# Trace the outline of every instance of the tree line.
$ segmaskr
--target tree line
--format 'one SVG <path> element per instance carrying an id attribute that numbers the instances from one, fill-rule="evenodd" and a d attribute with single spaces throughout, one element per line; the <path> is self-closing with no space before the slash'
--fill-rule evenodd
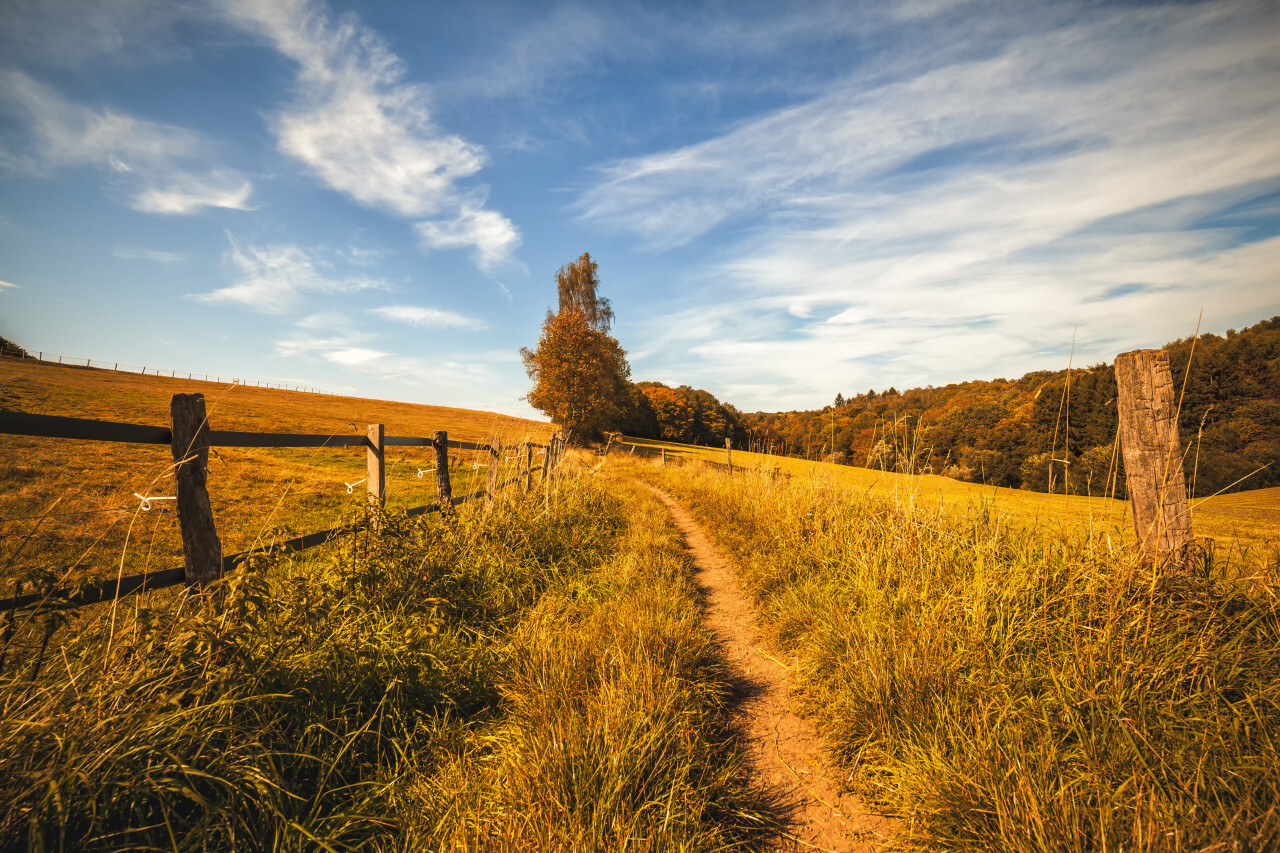
<path id="1" fill-rule="evenodd" d="M 819 410 L 744 414 L 705 390 L 648 381 L 632 382 L 624 350 L 608 332 L 614 317 L 609 301 L 599 295 L 598 267 L 587 253 L 557 272 L 558 311 L 548 311 L 537 349 L 520 351 L 533 385 L 527 400 L 563 427 L 571 441 L 582 444 L 614 429 L 636 437 L 721 446 L 727 438 L 742 449 L 906 473 L 932 473 L 970 482 L 1043 491 L 1125 496 L 1123 465 L 1117 442 L 1116 381 L 1111 363 L 1065 370 L 1031 372 L 1015 380 L 1001 379 L 836 396 L 832 405 Z M 1280 316 L 1223 337 L 1208 334 L 1167 344 L 1176 389 L 1183 396 L 1179 423 L 1188 480 L 1197 496 L 1280 484 Z"/>
<path id="2" fill-rule="evenodd" d="M 1116 385 L 1113 364 L 1103 363 L 1083 368 L 1032 372 L 1014 380 L 973 381 L 943 386 L 837 396 L 832 406 L 813 411 L 747 414 L 753 444 L 768 452 L 894 471 L 939 474 L 966 481 L 1043 491 L 1125 496 L 1122 459 L 1117 444 Z M 1280 316 L 1239 331 L 1182 339 L 1167 344 L 1175 388 L 1182 400 L 1179 422 L 1187 478 L 1196 495 L 1280 485 Z"/>

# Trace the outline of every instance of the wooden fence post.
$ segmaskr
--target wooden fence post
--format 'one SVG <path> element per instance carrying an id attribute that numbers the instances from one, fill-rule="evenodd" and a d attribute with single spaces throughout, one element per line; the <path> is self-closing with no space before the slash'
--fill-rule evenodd
<path id="1" fill-rule="evenodd" d="M 175 394 L 171 400 L 171 419 L 172 453 L 175 464 L 176 502 L 183 546 L 185 579 L 189 585 L 204 585 L 218 579 L 222 572 L 222 548 L 217 534 L 207 489 L 207 474 L 210 430 L 207 422 L 205 400 L 202 394 Z"/>
<path id="2" fill-rule="evenodd" d="M 524 492 L 531 493 L 533 489 L 533 448 L 531 443 L 526 441 L 524 445 L 525 467 L 525 487 Z"/>
<path id="3" fill-rule="evenodd" d="M 487 502 L 492 502 L 497 496 L 499 469 L 501 462 L 501 446 L 488 445 L 490 457 L 490 461 L 487 472 L 486 489 L 486 498 Z"/>
<path id="4" fill-rule="evenodd" d="M 1139 350 L 1118 355 L 1115 362 L 1120 435 L 1135 529 L 1143 556 L 1159 563 L 1171 560 L 1180 567 L 1186 567 L 1188 547 L 1193 539 L 1183 468 L 1172 379 L 1167 352 L 1160 350 Z"/>
<path id="5" fill-rule="evenodd" d="M 664 468 L 667 463 L 667 457 L 666 448 L 661 448 L 661 463 Z"/>
<path id="6" fill-rule="evenodd" d="M 729 474 L 733 474 L 731 439 L 726 437 L 725 441 L 726 455 Z"/>
<path id="7" fill-rule="evenodd" d="M 548 440 L 547 445 L 544 449 L 544 455 L 541 474 L 541 481 L 545 483 L 547 479 L 552 460 L 554 437 L 552 437 Z"/>
<path id="8" fill-rule="evenodd" d="M 447 431 L 436 431 L 434 438 L 434 442 L 436 458 L 437 487 L 439 496 L 439 502 L 442 512 L 447 510 L 451 506 L 452 498 L 452 493 L 449 472 L 449 464 Z"/>
<path id="9" fill-rule="evenodd" d="M 381 508 L 385 503 L 385 450 L 384 446 L 385 428 L 383 424 L 369 424 L 367 431 L 367 437 L 369 445 L 367 449 L 367 499 L 371 505 Z"/>

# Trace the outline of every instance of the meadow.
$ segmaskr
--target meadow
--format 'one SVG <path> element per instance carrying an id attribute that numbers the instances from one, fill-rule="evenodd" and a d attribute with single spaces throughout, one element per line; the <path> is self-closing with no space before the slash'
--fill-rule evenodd
<path id="1" fill-rule="evenodd" d="M 616 476 L 635 476 L 667 490 L 688 506 L 735 562 L 779 655 L 793 662 L 808 710 L 822 725 L 854 790 L 904 819 L 900 845 L 917 850 L 1084 851 L 1273 850 L 1280 842 L 1280 563 L 1274 526 L 1261 540 L 1242 536 L 1190 575 L 1156 571 L 1144 564 L 1114 518 L 1093 514 L 1088 504 L 1048 526 L 1052 497 L 1035 495 L 1011 513 L 1018 496 L 969 496 L 950 503 L 924 480 L 853 471 L 851 477 L 873 478 L 869 489 L 834 476 L 783 476 L 734 452 L 735 476 L 702 460 L 668 466 L 621 451 L 609 463 Z M 1256 524 L 1252 506 L 1241 509 Z"/>
<path id="2" fill-rule="evenodd" d="M 907 500 L 916 505 L 954 510 L 984 507 L 1013 524 L 1040 530 L 1050 535 L 1067 535 L 1090 532 L 1106 536 L 1113 548 L 1133 543 L 1129 502 L 1099 495 L 1054 494 L 969 483 L 933 474 L 905 474 L 736 450 L 731 455 L 736 467 L 774 472 L 775 476 L 836 485 L 857 492 L 897 500 Z M 1213 539 L 1223 558 L 1234 555 L 1248 562 L 1275 560 L 1280 548 L 1280 487 L 1191 499 L 1192 525 L 1197 536 Z M 623 436 L 615 446 L 614 453 L 637 453 L 643 458 L 652 458 L 666 449 L 668 459 L 677 464 L 687 460 L 723 466 L 727 460 L 724 448 L 700 447 Z"/>
<path id="3" fill-rule="evenodd" d="M 27 587 L 74 584 L 91 579 L 181 564 L 180 538 L 171 502 L 156 502 L 145 513 L 136 495 L 172 496 L 171 454 L 166 447 L 0 435 L 0 540 L 5 553 L 0 588 L 7 593 L 19 581 Z M 174 393 L 203 392 L 213 429 L 350 436 L 363 435 L 369 423 L 385 423 L 387 435 L 430 436 L 443 428 L 454 439 L 469 441 L 545 441 L 552 430 L 548 424 L 469 410 L 239 386 L 38 363 L 0 358 L 0 407 L 21 412 L 165 426 L 169 424 L 169 401 Z M 329 528 L 364 502 L 364 485 L 346 486 L 365 478 L 365 454 L 357 449 L 301 449 L 215 448 L 211 454 L 208 487 L 224 555 L 239 552 L 278 538 Z M 389 448 L 387 452 L 387 506 L 394 511 L 435 501 L 434 474 L 416 474 L 435 465 L 431 448 Z M 452 451 L 454 493 L 463 495 L 484 482 L 485 469 L 471 467 L 479 455 Z"/>
<path id="4" fill-rule="evenodd" d="M 532 492 L 465 504 L 455 513 L 407 518 L 404 509 L 435 499 L 409 452 L 388 468 L 388 508 L 373 528 L 303 553 L 257 558 L 201 595 L 171 589 L 69 612 L 0 614 L 0 850 L 766 850 L 787 838 L 786 806 L 756 784 L 732 716 L 733 688 L 706 626 L 687 551 L 660 502 L 630 479 L 658 485 L 689 507 L 734 562 L 777 658 L 793 664 L 799 699 L 824 731 L 847 785 L 902 824 L 891 848 L 922 851 L 1265 851 L 1280 845 L 1280 552 L 1273 490 L 1214 498 L 1196 507 L 1195 532 L 1220 539 L 1212 558 L 1187 576 L 1154 572 L 1137 559 L 1123 503 L 1095 497 L 1046 495 L 734 452 L 735 475 L 723 470 L 724 450 L 646 442 L 601 458 L 577 452 Z M 166 486 L 167 448 L 0 437 L 5 578 L 41 584 L 180 562 L 172 511 L 142 512 L 132 493 Z M 442 427 L 461 440 L 544 438 L 548 426 L 473 412 L 3 362 L 0 406 L 32 412 L 164 425 L 172 392 L 203 390 L 215 428 L 353 435 L 380 421 L 391 435 L 428 435 Z M 208 478 L 225 551 L 365 517 L 360 451 L 217 451 Z M 457 494 L 478 471 L 459 458 Z M 646 456 L 665 445 L 671 465 Z"/>

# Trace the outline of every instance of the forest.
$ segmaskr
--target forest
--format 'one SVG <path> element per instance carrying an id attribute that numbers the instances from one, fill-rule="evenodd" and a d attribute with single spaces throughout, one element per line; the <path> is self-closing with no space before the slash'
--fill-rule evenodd
<path id="1" fill-rule="evenodd" d="M 1044 491 L 1125 496 L 1121 457 L 1115 445 L 1117 431 L 1116 388 L 1113 366 L 1105 363 L 1070 370 L 1033 372 L 1013 380 L 973 381 L 943 386 L 836 396 L 834 404 L 817 411 L 745 414 L 742 418 L 747 434 L 735 433 L 735 444 L 749 449 L 892 471 L 939 474 L 967 481 Z M 1243 330 L 1178 340 L 1167 345 L 1176 391 L 1181 394 L 1180 427 L 1187 476 L 1196 496 L 1280 485 L 1280 316 Z"/>
<path id="2" fill-rule="evenodd" d="M 737 448 L 904 473 L 933 473 L 971 482 L 1033 490 L 1125 497 L 1122 457 L 1115 443 L 1117 431 L 1116 389 L 1113 365 L 1104 363 L 1081 368 L 1031 372 L 1017 379 L 979 380 L 942 386 L 836 396 L 833 404 L 820 410 L 745 414 L 704 390 L 652 382 L 626 383 L 617 427 L 627 435 L 693 444 L 720 445 L 729 437 Z M 1280 485 L 1280 316 L 1241 330 L 1177 340 L 1167 345 L 1176 389 L 1181 395 L 1180 427 L 1187 479 L 1197 496 Z"/>

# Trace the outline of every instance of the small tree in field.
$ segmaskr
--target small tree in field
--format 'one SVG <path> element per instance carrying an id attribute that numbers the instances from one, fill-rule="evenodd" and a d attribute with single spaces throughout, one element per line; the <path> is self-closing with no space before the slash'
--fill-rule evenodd
<path id="1" fill-rule="evenodd" d="M 622 413 L 622 402 L 627 399 L 630 370 L 625 353 L 617 341 L 606 332 L 614 316 L 607 300 L 596 294 L 599 283 L 594 262 L 584 252 L 579 261 L 557 272 L 560 312 L 548 314 L 536 349 L 522 348 L 521 354 L 533 387 L 527 397 L 531 405 L 545 413 L 564 429 L 570 442 L 583 443 L 616 424 Z"/>

